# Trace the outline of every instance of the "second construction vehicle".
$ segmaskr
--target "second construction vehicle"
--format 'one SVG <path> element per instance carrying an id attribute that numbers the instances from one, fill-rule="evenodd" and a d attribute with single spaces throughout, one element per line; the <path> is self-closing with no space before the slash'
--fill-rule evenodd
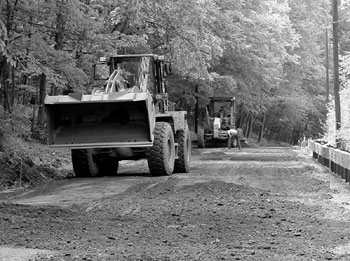
<path id="1" fill-rule="evenodd" d="M 117 173 L 119 161 L 146 158 L 152 175 L 170 175 L 176 172 L 188 172 L 190 167 L 191 143 L 189 129 L 185 117 L 186 111 L 174 111 L 168 98 L 164 79 L 169 72 L 169 65 L 164 61 L 164 57 L 151 54 L 140 54 L 136 55 L 119 55 L 103 59 L 96 69 L 103 72 L 102 68 L 107 69 L 109 77 L 105 88 L 95 88 L 91 94 L 72 93 L 67 95 L 55 96 L 47 96 L 45 102 L 48 131 L 48 143 L 55 147 L 71 147 L 73 169 L 77 177 L 85 177 L 103 175 L 113 175 Z"/>
<path id="2" fill-rule="evenodd" d="M 212 147 L 217 147 L 223 145 L 224 143 L 226 147 L 229 138 L 228 131 L 231 127 L 235 126 L 236 117 L 235 102 L 235 97 L 209 97 L 209 104 L 206 108 L 206 121 L 203 125 L 205 127 L 199 127 L 197 135 L 197 143 L 199 148 Z M 244 140 L 243 133 L 241 129 L 237 129 L 240 140 Z"/>

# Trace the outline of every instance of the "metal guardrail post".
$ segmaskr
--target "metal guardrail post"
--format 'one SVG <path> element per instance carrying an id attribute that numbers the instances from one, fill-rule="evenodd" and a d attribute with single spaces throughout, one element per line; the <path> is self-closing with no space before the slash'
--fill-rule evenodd
<path id="1" fill-rule="evenodd" d="M 346 154 L 342 151 L 339 151 L 339 162 L 340 162 L 339 166 L 340 172 L 340 176 L 344 179 L 345 179 L 345 175 L 344 160 L 344 154 Z"/>
<path id="2" fill-rule="evenodd" d="M 349 182 L 350 180 L 350 153 L 344 153 L 343 156 L 344 157 L 343 160 L 344 163 L 345 177 L 346 182 Z"/>
<path id="3" fill-rule="evenodd" d="M 339 154 L 337 150 L 334 150 L 335 162 L 335 173 L 339 175 Z"/>
<path id="4" fill-rule="evenodd" d="M 334 155 L 335 153 L 333 149 L 329 150 L 331 151 L 331 157 L 330 170 L 333 172 L 335 172 L 335 157 Z"/>
<path id="5" fill-rule="evenodd" d="M 322 155 L 323 161 L 322 163 L 323 165 L 328 167 L 329 165 L 329 147 L 328 147 L 324 145 L 322 145 Z"/>

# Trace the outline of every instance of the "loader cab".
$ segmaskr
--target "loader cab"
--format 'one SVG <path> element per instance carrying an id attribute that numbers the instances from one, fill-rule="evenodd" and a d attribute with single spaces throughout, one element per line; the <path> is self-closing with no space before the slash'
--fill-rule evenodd
<path id="1" fill-rule="evenodd" d="M 236 118 L 235 117 L 236 113 L 235 102 L 235 97 L 209 97 L 210 102 L 209 103 L 207 107 L 208 117 L 208 124 L 209 126 L 213 126 L 213 122 L 216 117 L 219 121 L 220 125 L 220 129 L 225 131 L 230 129 L 230 127 L 235 125 Z"/>
<path id="2" fill-rule="evenodd" d="M 154 83 L 153 66 L 152 57 L 134 56 L 117 56 L 111 58 L 110 63 L 110 74 L 115 70 L 121 70 L 123 78 L 125 79 L 128 85 L 128 88 L 131 88 L 135 86 L 139 87 L 141 91 L 145 91 L 148 89 L 152 94 L 152 90 L 155 83 Z"/>
<path id="3" fill-rule="evenodd" d="M 142 92 L 149 91 L 153 98 L 157 114 L 158 113 L 164 113 L 170 110 L 174 110 L 174 107 L 168 102 L 168 98 L 166 86 L 165 77 L 171 74 L 171 64 L 164 61 L 164 56 L 160 56 L 151 54 L 145 54 L 141 55 L 137 54 L 131 55 L 119 55 L 108 58 L 104 58 L 100 59 L 100 65 L 97 66 L 108 66 L 108 75 L 113 76 L 117 71 L 118 79 L 118 90 L 127 90 L 136 87 Z M 95 67 L 95 72 L 98 71 L 96 65 Z"/>
<path id="4" fill-rule="evenodd" d="M 171 74 L 171 64 L 164 62 L 164 56 L 159 56 L 151 54 L 147 54 L 145 55 L 119 55 L 112 57 L 101 57 L 98 64 L 95 65 L 94 74 L 95 80 L 107 80 L 110 75 L 116 70 L 120 70 L 122 76 L 127 84 L 127 88 L 131 88 L 135 86 L 139 87 L 141 91 L 148 91 L 155 96 L 157 94 L 165 94 L 166 92 L 165 77 Z"/>

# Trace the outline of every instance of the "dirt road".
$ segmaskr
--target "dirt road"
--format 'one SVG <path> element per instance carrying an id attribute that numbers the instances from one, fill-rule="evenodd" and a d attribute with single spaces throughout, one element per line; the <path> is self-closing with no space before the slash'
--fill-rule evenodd
<path id="1" fill-rule="evenodd" d="M 0 247 L 0 260 L 175 260 L 338 260 L 350 260 L 350 187 L 300 151 L 282 148 L 245 149 L 241 151 L 221 149 L 194 149 L 191 172 L 187 174 L 177 174 L 170 177 L 150 177 L 145 161 L 122 163 L 119 176 L 88 179 L 72 179 L 55 181 L 47 186 L 31 192 L 4 200 L 5 195 L 0 195 Z"/>

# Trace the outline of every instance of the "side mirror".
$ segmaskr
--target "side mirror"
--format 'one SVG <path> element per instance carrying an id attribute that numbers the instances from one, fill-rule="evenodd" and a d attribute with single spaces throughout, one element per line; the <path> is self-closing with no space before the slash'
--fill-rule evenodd
<path id="1" fill-rule="evenodd" d="M 107 80 L 109 77 L 110 73 L 110 69 L 108 65 L 106 64 L 95 64 L 94 67 L 94 80 Z"/>

